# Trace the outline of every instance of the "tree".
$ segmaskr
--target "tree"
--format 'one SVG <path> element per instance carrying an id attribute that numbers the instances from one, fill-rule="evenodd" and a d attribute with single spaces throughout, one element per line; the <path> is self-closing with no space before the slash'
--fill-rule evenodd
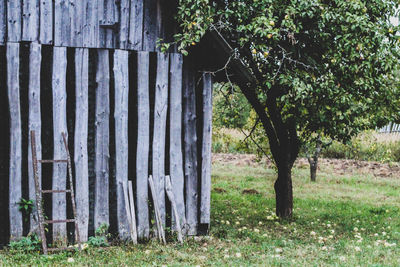
<path id="1" fill-rule="evenodd" d="M 220 0 L 179 0 L 178 18 L 182 31 L 175 36 L 181 52 L 187 54 L 187 47 L 195 45 L 207 31 L 218 31 L 234 48 L 232 55 L 241 59 L 255 77 L 255 81 L 250 83 L 238 83 L 241 90 L 256 112 L 268 138 L 271 152 L 278 171 L 278 176 L 274 186 L 276 194 L 276 214 L 281 217 L 291 217 L 293 210 L 293 199 L 291 171 L 302 144 L 311 138 L 316 131 L 328 138 L 345 141 L 365 129 L 386 124 L 400 105 L 398 85 L 393 76 L 399 61 L 397 27 L 391 24 L 389 18 L 395 15 L 398 6 L 397 2 L 388 0 L 240 0 L 233 1 Z"/>

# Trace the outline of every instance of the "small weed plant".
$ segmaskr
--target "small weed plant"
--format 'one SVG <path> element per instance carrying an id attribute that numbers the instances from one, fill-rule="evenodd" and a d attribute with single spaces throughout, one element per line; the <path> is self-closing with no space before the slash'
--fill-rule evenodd
<path id="1" fill-rule="evenodd" d="M 109 246 L 108 241 L 108 235 L 109 237 L 108 231 L 109 225 L 105 224 L 102 224 L 99 226 L 100 227 L 96 229 L 95 236 L 89 237 L 87 244 L 92 247 L 104 247 Z"/>

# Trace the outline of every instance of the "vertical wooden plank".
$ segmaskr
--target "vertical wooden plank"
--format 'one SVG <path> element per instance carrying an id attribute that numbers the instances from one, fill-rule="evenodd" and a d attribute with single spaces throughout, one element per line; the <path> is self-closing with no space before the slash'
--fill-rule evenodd
<path id="1" fill-rule="evenodd" d="M 196 123 L 197 125 L 196 106 L 195 79 L 194 71 L 187 66 L 184 67 L 184 86 L 183 90 L 184 106 L 184 155 L 186 199 L 186 217 L 188 228 L 187 235 L 197 235 L 198 201 L 198 185 L 197 162 L 197 136 Z"/>
<path id="2" fill-rule="evenodd" d="M 76 47 L 83 47 L 83 27 L 85 19 L 85 15 L 86 15 L 84 8 L 85 8 L 85 1 L 83 0 L 70 0 L 71 3 L 70 8 L 71 28 L 70 41 L 70 45 Z"/>
<path id="3" fill-rule="evenodd" d="M 53 44 L 53 1 L 51 0 L 40 0 L 40 34 L 39 39 L 41 44 Z"/>
<path id="4" fill-rule="evenodd" d="M 84 3 L 84 13 L 83 18 L 84 16 L 83 37 L 83 46 L 86 47 L 90 47 L 94 48 L 97 46 L 99 37 L 99 24 L 97 8 L 98 4 L 98 0 L 82 0 Z"/>
<path id="5" fill-rule="evenodd" d="M 155 90 L 154 120 L 153 142 L 152 147 L 152 173 L 156 192 L 159 202 L 158 201 L 160 212 L 161 222 L 165 227 L 166 221 L 165 191 L 165 155 L 166 133 L 166 123 L 168 107 L 168 82 L 169 58 L 167 53 L 157 53 L 157 72 Z"/>
<path id="6" fill-rule="evenodd" d="M 88 125 L 89 105 L 88 101 L 89 75 L 89 49 L 77 48 L 75 52 L 76 100 L 75 131 L 74 157 L 75 169 L 75 192 L 77 212 L 77 219 L 80 235 L 81 242 L 86 242 L 88 238 L 89 212 L 89 195 L 88 162 Z"/>
<path id="7" fill-rule="evenodd" d="M 40 10 L 39 6 L 40 6 L 39 0 L 23 0 L 23 13 L 22 17 L 23 21 L 22 40 L 25 41 L 36 41 L 38 40 L 39 32 L 39 21 L 40 13 L 39 15 Z"/>
<path id="8" fill-rule="evenodd" d="M 157 38 L 157 0 L 145 0 L 144 3 L 143 36 L 143 50 L 146 51 L 155 51 Z"/>
<path id="9" fill-rule="evenodd" d="M 115 0 L 98 0 L 98 4 L 97 8 L 99 21 L 99 42 L 97 47 L 106 48 L 115 48 L 115 35 L 114 33 L 116 29 L 117 25 L 117 12 L 115 2 Z"/>
<path id="10" fill-rule="evenodd" d="M 67 55 L 67 49 L 63 47 L 54 47 L 53 58 L 52 94 L 53 96 L 53 119 L 54 153 L 53 159 L 66 159 L 66 154 L 65 147 L 63 142 L 62 133 L 67 133 L 67 127 L 66 104 L 67 106 L 66 81 Z M 65 163 L 53 164 L 53 175 L 52 186 L 53 190 L 65 190 L 66 188 L 67 167 Z M 52 203 L 52 214 L 53 220 L 61 220 L 66 219 L 66 194 L 53 194 Z M 65 223 L 58 223 L 53 225 L 53 240 L 66 243 L 67 232 Z"/>
<path id="11" fill-rule="evenodd" d="M 7 23 L 8 21 L 7 33 L 8 41 L 11 42 L 17 42 L 21 41 L 22 29 L 22 12 L 21 1 L 11 0 L 7 0 Z"/>
<path id="12" fill-rule="evenodd" d="M 131 3 L 130 9 L 129 34 L 129 44 L 130 42 L 129 48 L 131 49 L 138 50 L 142 50 L 143 46 L 143 19 L 144 5 L 142 0 L 132 0 Z"/>
<path id="13" fill-rule="evenodd" d="M 136 173 L 136 186 L 138 230 L 138 238 L 149 238 L 149 220 L 148 197 L 148 177 L 149 159 L 150 125 L 150 107 L 149 84 L 149 68 L 150 60 L 148 52 L 138 52 L 138 96 L 138 129 Z"/>
<path id="14" fill-rule="evenodd" d="M 41 55 L 41 45 L 35 43 L 31 43 L 30 47 L 29 74 L 29 132 L 35 131 L 36 141 L 36 153 L 38 158 L 41 159 L 42 157 L 41 138 L 41 124 L 40 89 L 40 77 Z M 28 161 L 29 199 L 36 200 L 36 195 L 34 175 L 31 146 L 30 133 L 29 135 Z M 38 232 L 38 219 L 35 213 L 32 213 L 30 220 L 30 230 Z M 38 168 L 39 185 L 41 185 L 41 166 L 39 163 Z"/>
<path id="15" fill-rule="evenodd" d="M 7 26 L 6 19 L 6 1 L 4 0 L 0 0 L 0 45 L 3 45 L 5 41 L 6 33 L 7 29 L 6 24 Z"/>
<path id="16" fill-rule="evenodd" d="M 182 152 L 182 87 L 182 72 L 183 58 L 181 54 L 171 54 L 170 63 L 170 117 L 170 174 L 173 192 L 175 197 L 177 210 L 180 220 L 180 225 L 186 225 L 185 212 L 184 189 L 183 157 Z M 173 228 L 175 229 L 176 224 L 173 222 Z M 175 215 L 172 220 L 175 221 Z"/>
<path id="17" fill-rule="evenodd" d="M 21 159 L 22 155 L 21 146 L 22 135 L 21 130 L 20 92 L 19 79 L 19 43 L 7 43 L 7 79 L 8 95 L 10 111 L 10 164 L 9 197 L 10 236 L 10 240 L 15 240 L 23 236 L 23 228 L 22 215 L 18 208 L 18 204 L 17 204 L 22 196 L 21 179 Z"/>
<path id="18" fill-rule="evenodd" d="M 129 80 L 129 68 L 128 61 L 130 52 L 121 50 L 115 50 L 114 55 L 114 65 L 115 89 L 115 110 L 114 114 L 115 120 L 115 132 L 116 156 L 116 174 L 117 184 L 122 183 L 124 187 L 118 186 L 117 189 L 117 203 L 118 229 L 120 238 L 126 239 L 130 236 L 129 225 L 129 218 L 127 218 L 126 209 L 129 204 L 124 199 L 124 192 L 120 190 L 124 188 L 128 188 L 128 128 Z"/>
<path id="19" fill-rule="evenodd" d="M 200 223 L 205 224 L 210 224 L 210 214 L 211 180 L 211 153 L 212 131 L 212 78 L 210 73 L 204 73 L 202 79 L 203 79 L 202 98 L 203 109 L 202 142 L 202 150 L 201 183 L 201 189 L 200 212 Z"/>
<path id="20" fill-rule="evenodd" d="M 130 3 L 133 1 L 127 0 L 121 0 L 120 3 L 120 13 L 119 34 L 119 48 L 122 49 L 128 49 L 129 35 L 130 13 Z"/>
<path id="21" fill-rule="evenodd" d="M 57 46 L 70 46 L 71 24 L 69 11 L 70 11 L 70 0 L 55 0 L 54 7 L 54 44 Z"/>
<path id="22" fill-rule="evenodd" d="M 109 224 L 109 125 L 110 103 L 109 95 L 110 93 L 110 77 L 109 54 L 109 50 L 97 49 L 98 61 L 96 72 L 96 81 L 97 85 L 96 96 L 96 137 L 95 146 L 96 150 L 95 167 L 96 176 L 95 189 L 95 200 L 94 225 L 96 230 L 101 224 Z"/>

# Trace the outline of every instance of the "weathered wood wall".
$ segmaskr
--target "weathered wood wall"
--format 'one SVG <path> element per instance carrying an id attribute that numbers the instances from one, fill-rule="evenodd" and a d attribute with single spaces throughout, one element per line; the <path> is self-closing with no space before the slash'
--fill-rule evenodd
<path id="1" fill-rule="evenodd" d="M 11 42 L 30 41 L 58 46 L 97 48 L 113 48 L 150 51 L 157 51 L 156 41 L 160 38 L 171 40 L 176 26 L 172 18 L 176 7 L 175 2 L 159 0 L 52 0 L 0 0 L 0 45 L 6 41 Z"/>
<path id="2" fill-rule="evenodd" d="M 32 174 L 26 178 L 22 175 L 24 166 L 21 162 L 27 153 L 22 153 L 23 128 L 35 129 L 38 135 L 42 132 L 42 139 L 51 136 L 52 155 L 46 155 L 60 160 L 66 156 L 60 133 L 69 130 L 70 149 L 74 157 L 76 180 L 76 198 L 81 239 L 86 240 L 90 230 L 104 223 L 116 223 L 113 228 L 119 232 L 121 238 L 129 238 L 129 230 L 122 187 L 127 185 L 128 179 L 133 181 L 135 193 L 135 205 L 139 238 L 148 238 L 152 227 L 150 218 L 152 214 L 147 179 L 149 175 L 153 175 L 159 200 L 163 223 L 170 225 L 171 213 L 167 209 L 168 201 L 164 193 L 165 175 L 170 175 L 181 223 L 188 234 L 196 235 L 200 224 L 209 224 L 211 149 L 211 75 L 200 73 L 179 54 L 172 53 L 164 54 L 156 52 L 99 49 L 89 52 L 88 48 L 71 48 L 47 46 L 32 43 L 29 47 L 29 68 L 20 68 L 22 54 L 20 49 L 24 44 L 8 43 L 0 60 L 0 66 L 7 65 L 4 75 L 7 91 L 10 115 L 9 164 L 9 188 L 10 234 L 12 238 L 21 237 L 25 227 L 17 203 L 22 195 L 32 195 Z M 52 177 L 43 176 L 48 186 L 50 178 L 53 189 L 66 189 L 66 165 L 56 164 L 51 171 Z M 53 194 L 49 218 L 62 219 L 68 214 L 65 194 Z M 22 69 L 29 71 L 29 94 L 20 94 L 21 86 L 20 73 Z M 58 240 L 65 241 L 67 230 L 66 225 L 58 224 L 52 230 Z M 21 120 L 21 109 L 29 110 L 29 120 Z M 48 149 L 37 137 L 38 146 L 44 151 Z M 111 207 L 116 207 L 116 221 L 112 217 Z M 88 90 L 95 86 L 95 95 L 91 98 Z M 117 197 L 109 197 L 112 189 Z M 92 148 L 87 140 L 94 140 Z M 87 173 L 94 173 L 92 181 Z M 91 212 L 94 220 L 88 220 Z M 51 88 L 51 94 L 44 92 Z M 43 79 L 49 74 L 51 79 Z M 89 164 L 92 157 L 94 164 Z M 26 189 L 22 184 L 29 184 Z M 110 153 L 113 146 L 115 151 Z"/>

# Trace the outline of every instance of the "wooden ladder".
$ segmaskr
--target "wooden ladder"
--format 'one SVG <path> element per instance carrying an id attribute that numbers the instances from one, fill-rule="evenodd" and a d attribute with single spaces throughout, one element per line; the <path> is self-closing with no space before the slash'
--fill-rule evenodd
<path id="1" fill-rule="evenodd" d="M 31 139 L 31 145 L 33 168 L 34 175 L 35 185 L 36 207 L 38 215 L 39 229 L 41 237 L 42 243 L 43 253 L 47 255 L 49 251 L 69 250 L 70 248 L 66 247 L 50 248 L 47 247 L 47 242 L 45 232 L 45 225 L 49 224 L 62 223 L 74 223 L 75 227 L 75 237 L 78 244 L 78 249 L 81 250 L 81 246 L 77 221 L 77 216 L 72 175 L 72 170 L 71 161 L 66 135 L 63 131 L 62 136 L 67 156 L 67 159 L 39 160 L 37 159 L 36 148 L 35 131 L 30 131 Z M 39 183 L 38 170 L 38 166 L 39 162 L 40 164 L 47 163 L 53 164 L 56 163 L 66 163 L 68 167 L 68 174 L 70 186 L 70 190 L 42 190 Z M 47 193 L 51 194 L 56 193 L 68 193 L 71 195 L 71 199 L 74 219 L 56 220 L 45 220 L 44 217 L 42 198 L 42 193 Z"/>

